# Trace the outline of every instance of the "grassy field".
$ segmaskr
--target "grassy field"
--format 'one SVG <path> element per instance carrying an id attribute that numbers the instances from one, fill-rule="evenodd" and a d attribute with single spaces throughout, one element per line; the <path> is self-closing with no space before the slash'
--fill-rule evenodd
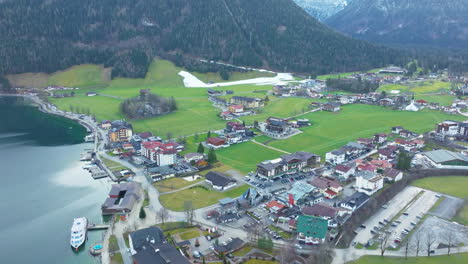
<path id="1" fill-rule="evenodd" d="M 312 122 L 312 126 L 301 129 L 305 132 L 285 140 L 276 140 L 267 145 L 290 152 L 301 151 L 299 150 L 309 151 L 320 155 L 344 145 L 350 141 L 363 137 L 370 137 L 376 133 L 385 132 L 389 132 L 391 127 L 400 125 L 412 131 L 420 133 L 432 130 L 435 124 L 446 119 L 464 120 L 462 116 L 444 114 L 440 112 L 430 111 L 411 112 L 403 111 L 395 111 L 378 106 L 364 105 L 348 105 L 343 107 L 342 111 L 337 113 L 325 112 L 319 112 L 311 113 L 301 116 L 301 118 L 307 118 Z"/>
<path id="2" fill-rule="evenodd" d="M 442 90 L 446 90 L 450 88 L 450 83 L 436 80 L 417 81 L 413 82 L 404 85 L 396 84 L 389 84 L 383 85 L 379 87 L 378 92 L 384 91 L 388 92 L 392 90 L 398 90 L 401 92 L 410 92 L 418 94 L 433 93 L 438 92 Z"/>
<path id="3" fill-rule="evenodd" d="M 465 205 L 463 207 L 452 220 L 453 221 L 457 222 L 466 226 L 468 226 L 468 205 L 465 201 Z"/>
<path id="4" fill-rule="evenodd" d="M 46 87 L 48 83 L 49 75 L 45 73 L 24 73 L 22 74 L 6 75 L 6 77 L 9 81 L 12 86 L 15 87 L 28 87 L 26 88 L 35 87 Z"/>
<path id="5" fill-rule="evenodd" d="M 80 65 L 74 66 L 68 69 L 54 73 L 49 77 L 48 82 L 49 85 L 56 85 L 68 87 L 87 87 L 107 84 L 110 80 L 110 70 L 98 65 L 84 64 L 86 65 Z"/>
<path id="6" fill-rule="evenodd" d="M 273 77 L 276 75 L 273 73 L 267 72 L 253 71 L 249 71 L 247 72 L 231 72 L 228 80 L 223 80 L 219 73 L 210 72 L 208 73 L 193 73 L 197 78 L 206 83 L 210 82 L 210 81 L 215 83 L 224 82 L 231 82 L 236 81 L 256 78 L 263 77 Z"/>
<path id="7" fill-rule="evenodd" d="M 415 100 L 420 100 L 420 99 L 428 101 L 426 102 L 438 103 L 442 106 L 450 106 L 453 102 L 453 100 L 457 97 L 450 95 L 415 95 Z"/>
<path id="8" fill-rule="evenodd" d="M 248 185 L 243 185 L 230 190 L 224 192 L 220 192 L 214 191 L 210 189 L 208 190 L 201 188 L 191 188 L 179 191 L 174 193 L 162 195 L 160 196 L 160 200 L 162 205 L 170 210 L 177 211 L 184 211 L 184 201 L 191 201 L 195 209 L 201 208 L 213 205 L 217 203 L 220 199 L 228 197 L 235 198 L 241 195 L 249 188 Z"/>
<path id="9" fill-rule="evenodd" d="M 228 148 L 220 149 L 216 151 L 217 156 L 220 161 L 231 166 L 236 169 L 244 173 L 247 173 L 255 169 L 256 164 L 262 161 L 271 159 L 275 159 L 284 154 L 280 152 L 261 146 L 251 142 L 244 142 L 246 143 L 237 144 L 232 146 Z"/>
<path id="10" fill-rule="evenodd" d="M 195 180 L 191 182 L 183 179 L 175 177 L 170 179 L 165 180 L 154 183 L 154 185 L 158 190 L 161 193 L 177 190 L 196 183 L 200 182 L 204 180 L 203 178 Z"/>
<path id="11" fill-rule="evenodd" d="M 468 177 L 460 176 L 445 176 L 443 177 L 432 177 L 416 180 L 412 184 L 418 187 L 431 190 L 438 192 L 443 193 L 464 199 L 464 198 L 468 198 Z"/>
<path id="12" fill-rule="evenodd" d="M 245 121 L 248 124 L 253 124 L 254 121 L 262 121 L 266 120 L 270 116 L 281 118 L 285 118 L 297 115 L 309 110 L 307 109 L 312 100 L 304 98 L 283 98 L 281 99 L 273 97 L 270 97 L 270 102 L 263 108 L 261 113 L 251 116 L 242 117 L 241 120 Z"/>
<path id="13" fill-rule="evenodd" d="M 461 254 L 454 254 L 449 256 L 443 255 L 444 256 L 421 257 L 409 257 L 407 261 L 403 258 L 391 257 L 369 256 L 364 256 L 357 260 L 352 262 L 347 262 L 350 264 L 400 264 L 439 264 L 443 263 L 458 264 L 463 264 L 468 263 L 468 253 L 463 253 Z"/>

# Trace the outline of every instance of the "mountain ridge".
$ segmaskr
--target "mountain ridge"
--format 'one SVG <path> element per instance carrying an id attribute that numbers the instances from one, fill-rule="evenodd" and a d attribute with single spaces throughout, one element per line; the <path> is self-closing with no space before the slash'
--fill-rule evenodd
<path id="1" fill-rule="evenodd" d="M 468 48 L 468 0 L 449 0 L 445 1 L 431 0 L 353 0 L 341 11 L 326 20 L 326 24 L 347 35 L 357 38 L 377 43 L 401 46 L 422 46 L 444 48 Z"/>

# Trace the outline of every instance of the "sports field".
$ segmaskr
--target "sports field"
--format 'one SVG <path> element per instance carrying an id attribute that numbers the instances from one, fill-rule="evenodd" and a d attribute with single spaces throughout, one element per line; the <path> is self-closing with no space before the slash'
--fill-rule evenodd
<path id="1" fill-rule="evenodd" d="M 366 256 L 362 257 L 356 261 L 348 262 L 348 264 L 407 264 L 443 264 L 447 263 L 454 264 L 464 264 L 468 263 L 468 253 L 463 253 L 461 254 L 453 254 L 449 256 L 443 255 L 439 256 L 425 257 L 410 257 L 406 260 L 402 257 L 390 257 L 370 256 Z"/>

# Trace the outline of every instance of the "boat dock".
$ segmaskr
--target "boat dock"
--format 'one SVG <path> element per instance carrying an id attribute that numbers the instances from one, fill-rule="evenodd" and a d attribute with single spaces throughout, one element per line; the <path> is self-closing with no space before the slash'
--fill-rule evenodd
<path id="1" fill-rule="evenodd" d="M 100 230 L 106 230 L 110 228 L 110 226 L 105 224 L 98 224 L 100 225 L 94 224 L 89 224 L 87 228 L 89 230 L 87 231 Z"/>

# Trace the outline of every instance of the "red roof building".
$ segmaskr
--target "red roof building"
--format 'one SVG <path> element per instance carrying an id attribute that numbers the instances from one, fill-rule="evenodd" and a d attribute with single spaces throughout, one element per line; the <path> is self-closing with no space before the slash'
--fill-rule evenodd
<path id="1" fill-rule="evenodd" d="M 227 143 L 226 142 L 224 139 L 217 137 L 211 137 L 207 139 L 206 143 L 209 145 L 217 147 L 221 146 Z"/>

